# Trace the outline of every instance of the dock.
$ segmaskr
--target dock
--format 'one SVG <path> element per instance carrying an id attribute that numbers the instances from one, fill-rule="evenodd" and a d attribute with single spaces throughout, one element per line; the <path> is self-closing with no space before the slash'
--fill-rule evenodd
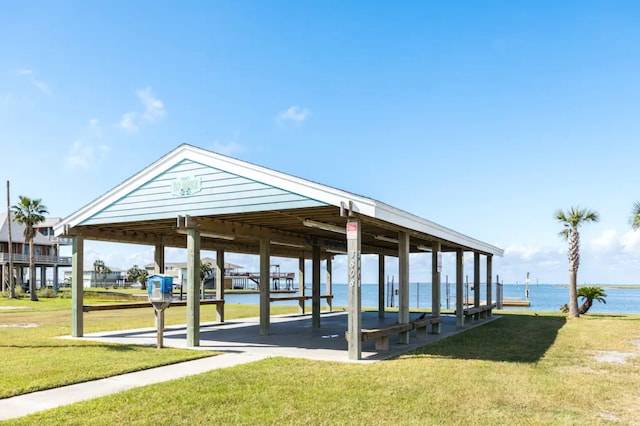
<path id="1" fill-rule="evenodd" d="M 520 298 L 507 298 L 503 299 L 502 305 L 506 307 L 530 307 L 530 303 L 531 304 L 529 300 L 524 300 Z"/>
<path id="2" fill-rule="evenodd" d="M 502 307 L 530 307 L 530 300 L 524 300 L 521 298 L 504 298 L 502 302 Z M 474 306 L 474 301 L 468 298 L 464 304 L 466 306 Z M 481 300 L 479 305 L 484 305 L 487 303 L 483 300 Z"/>

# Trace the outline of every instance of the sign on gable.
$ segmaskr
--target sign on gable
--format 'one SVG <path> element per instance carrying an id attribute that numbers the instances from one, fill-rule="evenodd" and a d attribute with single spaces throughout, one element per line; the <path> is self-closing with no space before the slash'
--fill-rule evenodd
<path id="1" fill-rule="evenodd" d="M 201 190 L 201 177 L 191 176 L 182 176 L 175 179 L 172 184 L 172 195 L 184 197 L 193 195 Z"/>

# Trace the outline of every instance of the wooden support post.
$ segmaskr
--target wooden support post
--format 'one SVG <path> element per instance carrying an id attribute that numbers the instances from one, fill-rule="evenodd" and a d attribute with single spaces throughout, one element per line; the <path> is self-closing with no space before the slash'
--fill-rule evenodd
<path id="1" fill-rule="evenodd" d="M 442 255 L 441 250 L 441 244 L 438 240 L 432 243 L 432 316 L 437 317 L 441 317 L 441 269 L 442 265 L 441 258 Z M 432 324 L 432 332 L 438 335 L 441 331 L 440 322 Z"/>
<path id="2" fill-rule="evenodd" d="M 480 253 L 474 251 L 474 307 L 480 307 Z M 480 314 L 478 313 L 474 315 L 474 319 L 477 320 L 480 318 Z"/>
<path id="3" fill-rule="evenodd" d="M 187 232 L 187 332 L 186 341 L 187 347 L 195 347 L 199 346 L 200 336 L 200 300 L 199 293 L 200 271 L 200 233 L 198 229 L 188 227 Z"/>
<path id="4" fill-rule="evenodd" d="M 46 266 L 41 266 L 40 271 L 40 288 L 42 289 L 46 289 Z"/>
<path id="5" fill-rule="evenodd" d="M 487 304 L 490 305 L 492 304 L 492 281 L 491 283 L 492 275 L 492 255 L 487 255 L 487 266 L 486 270 L 487 278 L 486 288 L 487 298 Z M 492 310 L 487 311 L 487 316 L 490 317 L 492 316 Z"/>
<path id="6" fill-rule="evenodd" d="M 385 316 L 385 256 L 379 253 L 378 258 L 378 318 L 383 319 Z"/>
<path id="7" fill-rule="evenodd" d="M 260 335 L 268 335 L 270 330 L 270 243 L 269 239 L 261 239 L 260 242 Z"/>
<path id="8" fill-rule="evenodd" d="M 464 250 L 460 248 L 456 250 L 456 326 L 460 327 L 464 326 L 464 290 L 463 292 L 464 284 Z"/>
<path id="9" fill-rule="evenodd" d="M 299 295 L 304 299 L 305 293 L 305 259 L 303 255 L 299 259 L 299 270 L 298 274 L 299 288 Z M 301 299 L 299 303 L 299 313 L 304 316 L 305 313 L 305 300 Z"/>
<path id="10" fill-rule="evenodd" d="M 164 317 L 164 309 L 155 309 L 156 313 L 157 323 L 157 349 L 161 349 L 163 346 L 163 335 L 165 322 Z"/>
<path id="11" fill-rule="evenodd" d="M 164 246 L 162 242 L 156 242 L 154 249 L 154 274 L 163 274 L 165 270 L 165 259 Z"/>
<path id="12" fill-rule="evenodd" d="M 5 264 L 3 264 L 2 267 L 1 277 L 2 287 L 2 292 L 8 291 L 7 282 L 8 277 L 7 272 L 8 266 Z"/>
<path id="13" fill-rule="evenodd" d="M 320 245 L 314 245 L 312 251 L 312 328 L 320 328 L 320 324 L 321 320 L 320 315 L 320 279 L 321 275 L 320 272 L 321 260 Z"/>
<path id="14" fill-rule="evenodd" d="M 346 224 L 348 264 L 348 328 L 347 332 L 348 338 L 348 358 L 351 360 L 361 360 L 361 226 L 360 221 L 356 218 L 350 217 Z"/>
<path id="15" fill-rule="evenodd" d="M 156 242 L 154 249 L 154 274 L 163 274 L 165 269 L 164 262 L 164 245 L 160 242 Z M 155 324 L 157 329 L 160 330 L 160 325 L 159 310 L 154 310 L 155 318 Z"/>
<path id="16" fill-rule="evenodd" d="M 398 250 L 399 272 L 399 311 L 398 322 L 401 324 L 409 324 L 409 248 L 410 250 L 409 243 L 410 239 L 408 233 L 400 231 L 398 235 Z M 399 333 L 399 338 L 398 340 L 400 344 L 409 344 L 409 331 L 404 331 Z"/>
<path id="17" fill-rule="evenodd" d="M 225 261 L 224 257 L 225 253 L 221 248 L 216 251 L 216 273 L 215 277 L 216 287 L 216 300 L 224 300 L 225 272 Z M 225 307 L 223 302 L 219 304 L 216 304 L 216 317 L 217 321 L 221 323 L 225 321 L 224 316 L 224 311 Z"/>
<path id="18" fill-rule="evenodd" d="M 83 277 L 84 239 L 80 236 L 74 236 L 72 239 L 72 337 L 83 337 Z"/>
<path id="19" fill-rule="evenodd" d="M 59 290 L 59 267 L 57 264 L 53 269 L 53 286 L 55 291 L 58 292 Z"/>
<path id="20" fill-rule="evenodd" d="M 328 295 L 332 295 L 332 255 L 328 255 L 326 262 L 326 293 L 324 293 Z M 329 313 L 332 312 L 332 298 L 330 297 L 326 299 Z"/>
<path id="21" fill-rule="evenodd" d="M 499 311 L 503 309 L 503 286 L 500 281 L 499 276 L 500 275 L 496 275 L 496 307 Z"/>

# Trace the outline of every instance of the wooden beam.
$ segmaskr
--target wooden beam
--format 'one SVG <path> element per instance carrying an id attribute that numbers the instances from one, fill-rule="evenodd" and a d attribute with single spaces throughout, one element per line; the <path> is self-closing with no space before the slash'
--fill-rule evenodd
<path id="1" fill-rule="evenodd" d="M 299 246 L 299 249 L 306 250 L 311 250 L 313 246 L 318 245 L 324 250 L 327 248 L 346 247 L 344 240 L 339 239 L 315 238 L 311 237 L 307 234 L 303 234 L 284 231 L 253 225 L 236 222 L 232 222 L 204 217 L 196 219 L 202 231 L 231 235 L 241 239 L 252 239 L 257 241 L 265 238 L 275 243 L 281 243 Z"/>
<path id="2" fill-rule="evenodd" d="M 440 242 L 434 242 L 432 249 L 432 316 L 437 318 L 441 316 L 441 258 L 442 254 L 440 250 L 441 246 Z M 441 330 L 440 322 L 436 322 L 432 324 L 432 332 L 435 334 L 439 334 Z"/>
<path id="3" fill-rule="evenodd" d="M 474 251 L 474 307 L 480 307 L 480 253 Z M 477 321 L 480 317 L 479 313 L 473 316 Z"/>
<path id="4" fill-rule="evenodd" d="M 299 269 L 298 273 L 299 289 L 299 294 L 301 297 L 305 297 L 305 260 L 304 256 L 299 258 Z M 300 314 L 305 315 L 305 302 L 303 298 L 299 305 Z"/>
<path id="5" fill-rule="evenodd" d="M 348 272 L 348 328 L 347 332 L 348 340 L 348 358 L 351 360 L 361 360 L 361 237 L 360 220 L 357 218 L 350 217 L 346 223 L 347 232 Z"/>
<path id="6" fill-rule="evenodd" d="M 74 236 L 72 239 L 72 337 L 83 337 L 83 285 L 84 239 L 80 236 Z M 14 271 L 10 271 L 11 275 Z"/>
<path id="7" fill-rule="evenodd" d="M 385 256 L 379 253 L 378 258 L 378 318 L 381 319 L 385 317 Z"/>
<path id="8" fill-rule="evenodd" d="M 399 301 L 398 324 L 409 324 L 409 244 L 410 236 L 405 232 L 402 231 L 398 233 L 399 283 Z M 404 331 L 399 334 L 399 338 L 398 340 L 400 344 L 409 344 L 409 331 Z"/>
<path id="9" fill-rule="evenodd" d="M 320 306 L 320 276 L 321 278 L 320 269 L 321 264 L 320 257 L 320 246 L 314 246 L 312 256 L 312 328 L 320 328 Z"/>
<path id="10" fill-rule="evenodd" d="M 225 272 L 225 251 L 222 249 L 218 249 L 216 252 L 216 270 L 215 274 L 216 290 L 216 299 L 220 300 L 224 300 Z M 216 316 L 217 321 L 222 323 L 225 321 L 224 314 L 224 304 L 220 304 L 216 306 Z"/>
<path id="11" fill-rule="evenodd" d="M 333 296 L 332 287 L 332 257 L 328 257 L 326 260 L 326 287 L 325 291 L 326 295 Z M 326 299 L 329 313 L 332 312 L 332 297 Z"/>
<path id="12" fill-rule="evenodd" d="M 200 237 L 198 229 L 190 228 L 187 237 L 187 332 L 186 341 L 187 347 L 197 347 L 200 343 L 200 307 L 199 303 L 200 263 Z"/>
<path id="13" fill-rule="evenodd" d="M 456 252 L 456 326 L 460 327 L 464 326 L 464 317 L 463 313 L 464 305 L 464 290 L 463 292 L 464 284 L 464 252 L 462 248 L 459 248 Z"/>
<path id="14" fill-rule="evenodd" d="M 486 284 L 486 301 L 487 305 L 492 305 L 492 255 L 487 255 L 486 260 L 487 263 L 486 268 L 486 275 L 487 273 Z M 492 312 L 490 309 L 487 313 L 487 316 L 492 316 Z"/>
<path id="15" fill-rule="evenodd" d="M 160 242 L 156 242 L 154 250 L 154 272 L 157 274 L 163 274 L 165 270 L 165 260 L 164 245 Z"/>
<path id="16" fill-rule="evenodd" d="M 270 249 L 270 243 L 268 239 L 262 239 L 260 242 L 260 335 L 268 335 L 270 331 Z"/>

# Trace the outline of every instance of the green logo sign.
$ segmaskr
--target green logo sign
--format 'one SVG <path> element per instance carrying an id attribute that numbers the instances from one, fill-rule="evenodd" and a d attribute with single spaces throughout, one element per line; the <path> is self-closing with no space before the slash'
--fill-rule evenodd
<path id="1" fill-rule="evenodd" d="M 172 185 L 172 194 L 178 196 L 184 197 L 193 195 L 201 190 L 201 177 L 189 176 L 183 176 L 175 179 Z"/>

